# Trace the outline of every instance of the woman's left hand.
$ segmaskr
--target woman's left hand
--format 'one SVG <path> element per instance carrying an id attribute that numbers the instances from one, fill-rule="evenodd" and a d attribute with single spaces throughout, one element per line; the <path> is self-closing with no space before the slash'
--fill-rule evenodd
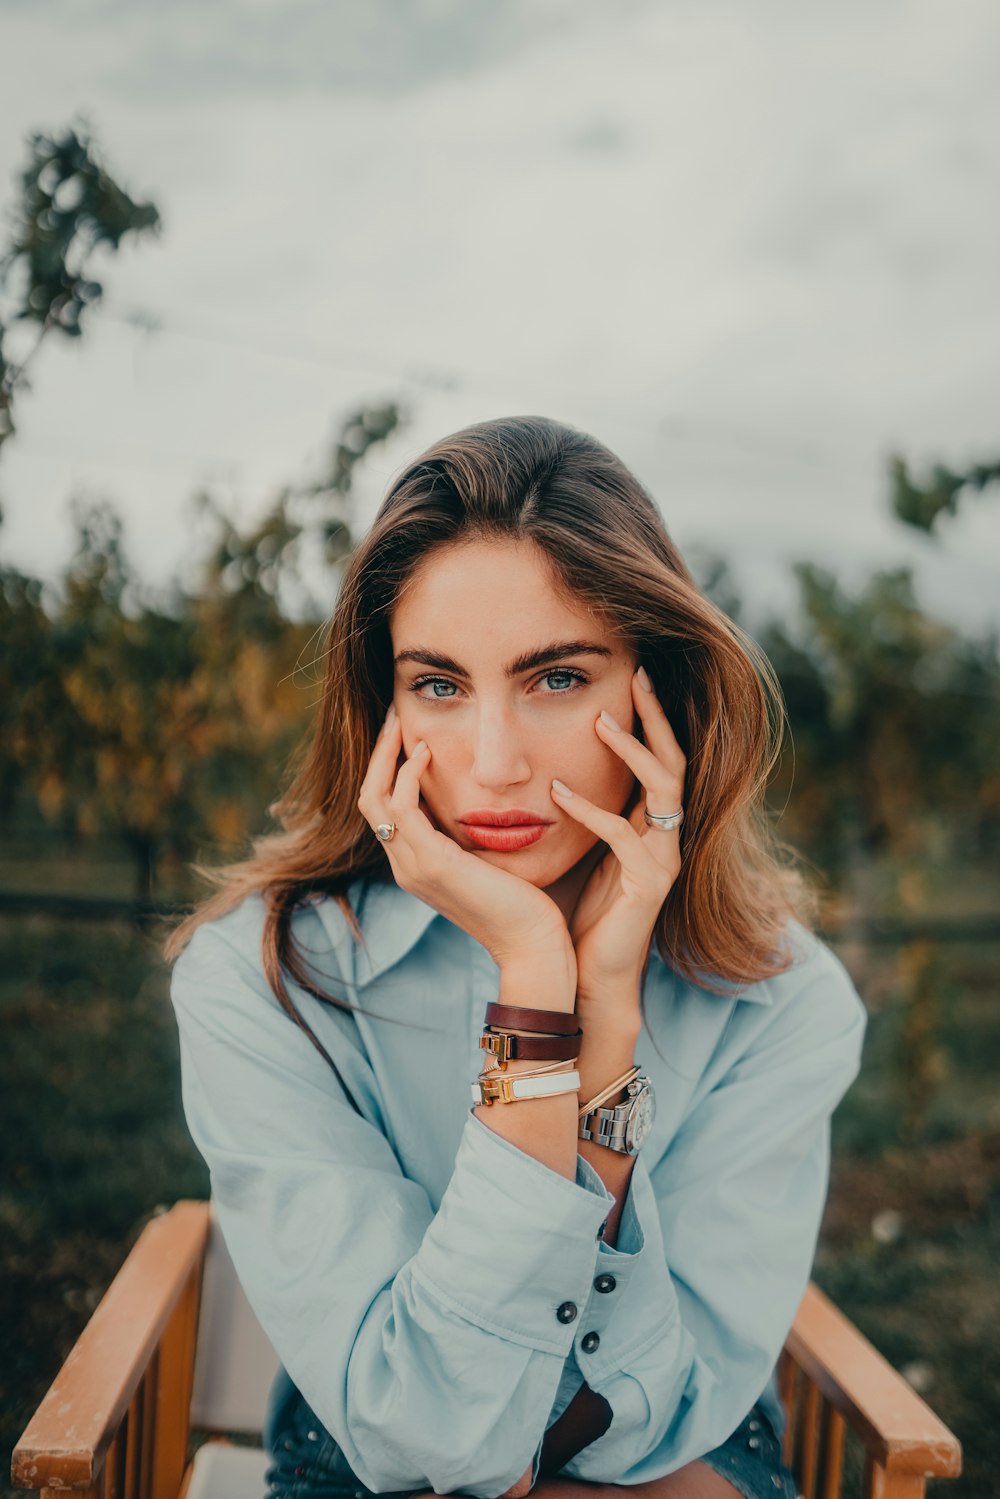
<path id="1" fill-rule="evenodd" d="M 638 672 L 632 676 L 632 694 L 645 739 L 645 745 L 624 728 L 613 728 L 600 716 L 594 728 L 606 745 L 621 757 L 637 777 L 637 789 L 623 815 L 610 813 L 577 794 L 567 796 L 553 786 L 552 796 L 562 810 L 582 823 L 609 847 L 589 876 L 568 923 L 578 961 L 578 1012 L 599 1010 L 602 997 L 620 1005 L 622 992 L 638 994 L 656 920 L 680 869 L 680 830 L 663 831 L 644 822 L 644 810 L 665 816 L 682 808 L 686 760 L 654 691 L 642 686 Z M 641 1019 L 637 1009 L 634 1019 L 637 1028 Z M 590 1012 L 591 1020 L 606 1018 Z"/>

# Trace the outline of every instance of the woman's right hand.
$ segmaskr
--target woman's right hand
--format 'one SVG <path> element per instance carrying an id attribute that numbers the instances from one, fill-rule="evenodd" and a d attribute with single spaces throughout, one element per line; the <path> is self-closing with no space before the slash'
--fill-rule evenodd
<path id="1" fill-rule="evenodd" d="M 499 967 L 556 952 L 574 958 L 573 945 L 564 919 L 556 903 L 542 890 L 514 874 L 480 860 L 434 826 L 420 806 L 420 778 L 430 761 L 430 749 L 423 740 L 397 770 L 402 743 L 400 720 L 392 706 L 374 746 L 356 805 L 373 830 L 380 823 L 396 823 L 396 834 L 384 846 L 397 884 L 430 905 L 477 940 L 491 955 Z"/>

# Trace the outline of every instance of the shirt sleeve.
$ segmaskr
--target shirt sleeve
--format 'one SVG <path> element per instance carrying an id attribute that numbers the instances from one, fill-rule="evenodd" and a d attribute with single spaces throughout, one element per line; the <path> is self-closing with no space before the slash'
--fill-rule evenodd
<path id="1" fill-rule="evenodd" d="M 616 1246 L 601 1245 L 585 1320 L 598 1333 L 599 1347 L 580 1361 L 586 1383 L 609 1402 L 613 1413 L 609 1430 L 566 1463 L 560 1474 L 599 1483 L 635 1484 L 664 1476 L 710 1451 L 730 1435 L 766 1388 L 808 1282 L 828 1187 L 831 1114 L 858 1072 L 867 1014 L 839 961 L 827 952 L 816 975 L 757 1032 L 754 1042 L 693 1107 L 660 1159 L 636 1158 Z M 613 1277 L 614 1289 L 598 1295 L 602 1275 Z"/>
<path id="2" fill-rule="evenodd" d="M 175 965 L 171 993 L 179 1030 L 184 1111 L 192 1137 L 209 1166 L 214 1209 L 244 1291 L 287 1373 L 340 1446 L 359 1481 L 374 1492 L 426 1488 L 492 1499 L 537 1466 L 544 1429 L 595 1273 L 599 1234 L 614 1200 L 594 1172 L 570 1181 L 503 1139 L 468 1111 L 451 1177 L 435 1213 L 424 1187 L 403 1175 L 391 1145 L 379 1127 L 377 1090 L 352 1017 L 331 1007 L 342 1042 L 332 1054 L 371 1120 L 352 1109 L 333 1071 L 281 1008 L 258 967 L 212 923 L 199 928 Z"/>

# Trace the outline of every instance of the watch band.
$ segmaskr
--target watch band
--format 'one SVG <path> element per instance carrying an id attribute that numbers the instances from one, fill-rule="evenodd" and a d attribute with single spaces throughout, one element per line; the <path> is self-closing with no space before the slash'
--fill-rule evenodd
<path id="1" fill-rule="evenodd" d="M 579 1055 L 583 1032 L 579 1028 L 574 1035 L 543 1036 L 527 1036 L 487 1031 L 480 1037 L 479 1046 L 497 1059 L 497 1064 L 503 1068 L 510 1059 L 545 1060 L 568 1060 Z"/>
<path id="2" fill-rule="evenodd" d="M 627 1120 L 616 1117 L 616 1109 L 597 1108 L 581 1122 L 577 1137 L 620 1149 L 621 1145 L 613 1142 L 620 1142 L 624 1137 Z"/>
<path id="3" fill-rule="evenodd" d="M 574 1011 L 553 1011 L 504 1005 L 499 1002 L 488 1002 L 486 1010 L 486 1024 L 507 1028 L 529 1030 L 548 1035 L 575 1035 L 579 1026 L 579 1019 Z"/>
<path id="4" fill-rule="evenodd" d="M 579 1091 L 580 1083 L 579 1071 L 574 1070 L 540 1076 L 508 1075 L 485 1078 L 471 1084 L 471 1091 L 474 1104 L 491 1104 L 497 1101 L 507 1102 L 550 1096 Z"/>
<path id="5" fill-rule="evenodd" d="M 627 1084 L 624 1099 L 613 1107 L 589 1107 L 578 1128 L 579 1138 L 593 1141 L 614 1151 L 630 1156 L 636 1155 L 648 1137 L 655 1110 L 655 1095 L 650 1077 L 641 1073 Z"/>

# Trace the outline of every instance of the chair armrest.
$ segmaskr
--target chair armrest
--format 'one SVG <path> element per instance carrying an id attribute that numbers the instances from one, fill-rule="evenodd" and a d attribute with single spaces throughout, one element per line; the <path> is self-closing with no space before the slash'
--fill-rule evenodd
<path id="1" fill-rule="evenodd" d="M 861 1439 L 870 1460 L 889 1473 L 953 1477 L 961 1473 L 962 1448 L 958 1439 L 872 1345 L 816 1285 L 810 1281 L 785 1345 L 792 1359 Z"/>
<path id="2" fill-rule="evenodd" d="M 15 1486 L 25 1488 L 94 1488 L 110 1446 L 136 1401 L 138 1424 L 151 1429 L 176 1413 L 182 1421 L 185 1449 L 198 1301 L 210 1210 L 209 1203 L 184 1200 L 146 1225 L 20 1438 L 12 1456 L 11 1475 Z M 155 1471 L 150 1474 L 154 1491 L 168 1492 L 169 1486 L 157 1483 Z M 129 1460 L 138 1437 L 132 1432 L 129 1441 Z M 155 1465 L 155 1455 L 150 1447 L 148 1462 Z"/>

